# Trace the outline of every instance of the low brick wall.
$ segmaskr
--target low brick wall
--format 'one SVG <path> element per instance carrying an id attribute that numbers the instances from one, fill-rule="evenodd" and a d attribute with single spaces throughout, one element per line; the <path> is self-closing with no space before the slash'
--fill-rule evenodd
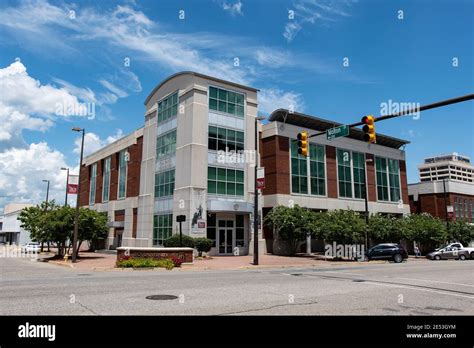
<path id="1" fill-rule="evenodd" d="M 171 248 L 158 248 L 136 247 L 118 247 L 117 250 L 117 261 L 123 260 L 127 255 L 133 258 L 150 258 L 157 259 L 170 258 L 172 255 L 180 259 L 185 263 L 192 263 L 194 258 L 194 249 L 186 247 L 179 248 L 175 247 Z"/>

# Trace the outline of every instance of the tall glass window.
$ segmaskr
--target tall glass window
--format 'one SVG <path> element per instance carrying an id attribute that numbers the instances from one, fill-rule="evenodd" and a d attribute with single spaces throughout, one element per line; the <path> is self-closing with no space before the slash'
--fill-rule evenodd
<path id="1" fill-rule="evenodd" d="M 163 197 L 172 196 L 174 192 L 175 174 L 175 169 L 155 174 L 155 197 Z"/>
<path id="2" fill-rule="evenodd" d="M 93 163 L 91 167 L 90 186 L 89 205 L 93 205 L 95 202 L 96 187 L 97 171 L 97 163 Z"/>
<path id="3" fill-rule="evenodd" d="M 225 195 L 236 196 L 244 196 L 244 171 L 225 168 L 208 167 L 208 193 L 211 194 Z"/>
<path id="4" fill-rule="evenodd" d="M 337 149 L 338 176 L 339 196 L 342 197 L 352 198 L 352 189 L 351 166 L 351 152 L 347 150 Z"/>
<path id="5" fill-rule="evenodd" d="M 233 115 L 240 117 L 244 117 L 244 99 L 245 99 L 243 94 L 230 91 L 214 87 L 209 87 L 209 109 Z"/>
<path id="6" fill-rule="evenodd" d="M 388 159 L 388 171 L 389 175 L 390 197 L 390 201 L 394 202 L 398 202 L 400 199 L 400 184 L 399 165 L 399 161 L 397 160 L 392 159 Z"/>
<path id="7" fill-rule="evenodd" d="M 109 157 L 104 160 L 103 169 L 103 177 L 102 198 L 102 202 L 108 202 L 109 200 L 110 186 L 110 176 L 111 158 Z"/>
<path id="8" fill-rule="evenodd" d="M 354 198 L 365 199 L 366 193 L 366 183 L 365 160 L 365 156 L 363 153 L 353 152 L 352 151 L 353 169 L 354 193 Z"/>
<path id="9" fill-rule="evenodd" d="M 176 148 L 176 130 L 174 130 L 170 132 L 160 136 L 157 138 L 156 151 L 156 155 L 158 159 L 159 159 L 175 152 Z"/>
<path id="10" fill-rule="evenodd" d="M 290 145 L 291 159 L 291 187 L 292 193 L 319 195 L 325 195 L 325 150 L 324 146 L 316 144 L 309 144 L 309 157 L 298 154 L 297 140 L 292 140 Z"/>
<path id="11" fill-rule="evenodd" d="M 310 154 L 310 184 L 310 190 L 312 195 L 325 195 L 325 150 L 324 146 L 313 144 L 309 144 Z"/>
<path id="12" fill-rule="evenodd" d="M 291 144 L 291 168 L 292 190 L 293 193 L 297 193 L 308 194 L 308 164 L 307 159 L 305 156 L 298 154 L 297 149 L 298 151 L 297 141 L 292 139 Z"/>
<path id="13" fill-rule="evenodd" d="M 385 201 L 398 202 L 401 198 L 400 188 L 400 184 L 399 161 L 394 159 L 388 159 L 379 157 L 375 157 L 376 170 L 377 188 L 377 199 L 381 201 Z"/>
<path id="14" fill-rule="evenodd" d="M 126 194 L 126 190 L 127 170 L 127 150 L 121 150 L 119 154 L 119 170 L 118 195 L 118 199 L 121 199 L 125 198 Z"/>
<path id="15" fill-rule="evenodd" d="M 175 93 L 166 98 L 162 100 L 158 103 L 158 111 L 157 109 L 158 117 L 158 123 L 160 123 L 168 119 L 173 116 L 177 115 L 178 101 L 178 92 L 175 92 Z"/>
<path id="16" fill-rule="evenodd" d="M 165 240 L 167 240 L 172 234 L 173 214 L 162 214 L 160 215 L 154 215 L 153 234 L 153 245 L 158 246 L 162 246 Z"/>
<path id="17" fill-rule="evenodd" d="M 244 149 L 244 132 L 213 126 L 209 126 L 208 147 L 209 150 L 218 150 L 225 151 L 227 147 L 229 151 L 239 151 Z"/>

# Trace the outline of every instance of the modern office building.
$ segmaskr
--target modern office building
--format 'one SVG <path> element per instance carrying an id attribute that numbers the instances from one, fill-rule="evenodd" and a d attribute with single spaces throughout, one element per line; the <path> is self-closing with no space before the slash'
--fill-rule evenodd
<path id="1" fill-rule="evenodd" d="M 368 210 L 370 214 L 377 213 L 399 216 L 410 212 L 408 199 L 405 154 L 402 148 L 409 142 L 377 133 L 377 144 L 369 144 L 363 140 L 363 131 L 351 128 L 348 136 L 330 140 L 324 135 L 309 138 L 309 157 L 298 155 L 296 140 L 298 133 L 305 130 L 313 134 L 341 125 L 336 122 L 282 109 L 278 109 L 271 114 L 267 124 L 263 125 L 262 140 L 262 166 L 265 167 L 266 186 L 263 192 L 263 215 L 265 216 L 273 206 L 295 204 L 315 210 L 322 211 L 337 209 L 350 209 L 361 213 L 365 213 L 365 197 L 368 196 Z M 275 244 L 273 231 L 265 227 L 264 232 L 268 250 L 272 250 Z"/>
<path id="2" fill-rule="evenodd" d="M 26 231 L 20 227 L 21 223 L 18 219 L 20 212 L 25 208 L 32 206 L 31 204 L 13 203 L 5 205 L 3 215 L 4 216 L 0 216 L 0 242 L 13 245 L 22 245 L 31 242 L 30 235 L 28 231 Z"/>
<path id="3" fill-rule="evenodd" d="M 361 212 L 365 211 L 364 195 L 368 194 L 369 212 L 399 215 L 409 213 L 404 151 L 400 149 L 408 142 L 379 134 L 375 145 L 363 141 L 362 131 L 352 128 L 349 136 L 329 141 L 323 136 L 310 139 L 310 155 L 307 159 L 296 154 L 294 141 L 299 131 L 324 131 L 338 123 L 284 110 L 274 110 L 266 124 L 256 123 L 258 106 L 257 89 L 193 72 L 182 72 L 171 76 L 156 86 L 145 101 L 144 127 L 87 157 L 81 170 L 80 205 L 108 213 L 110 230 L 106 247 L 129 246 L 145 247 L 160 246 L 171 234 L 180 232 L 176 217 L 184 214 L 183 233 L 194 237 L 206 237 L 215 241 L 211 254 L 232 255 L 252 254 L 253 236 L 254 167 L 257 160 L 255 154 L 255 133 L 257 127 L 259 136 L 260 160 L 266 171 L 266 186 L 260 198 L 263 216 L 273 207 L 290 201 L 316 210 L 351 209 Z M 261 251 L 273 251 L 273 234 L 265 225 L 265 240 L 259 223 L 258 245 Z"/>
<path id="4" fill-rule="evenodd" d="M 420 182 L 408 185 L 411 213 L 417 213 L 425 212 L 445 220 L 459 220 L 474 223 L 474 166 L 471 166 L 469 157 L 454 154 L 431 157 L 425 159 L 423 164 L 419 166 Z"/>
<path id="5" fill-rule="evenodd" d="M 446 179 L 470 183 L 474 183 L 474 166 L 471 165 L 469 157 L 460 155 L 456 153 L 452 153 L 452 154 L 436 156 L 427 158 L 424 159 L 424 163 L 418 166 L 420 179 L 421 182 L 428 182 Z"/>
<path id="6" fill-rule="evenodd" d="M 129 246 L 146 247 L 163 245 L 163 241 L 178 231 L 177 215 L 184 215 L 186 220 L 181 227 L 184 234 L 196 237 L 207 237 L 214 240 L 213 254 L 248 254 L 253 232 L 252 225 L 255 153 L 255 132 L 257 112 L 257 89 L 192 72 L 182 72 L 171 76 L 156 86 L 145 101 L 144 127 L 87 157 L 81 172 L 81 183 L 80 204 L 108 213 L 110 224 L 110 231 L 106 247 Z M 217 152 L 227 150 L 227 156 Z M 247 155 L 235 156 L 236 151 Z M 263 251 L 264 243 L 261 239 L 260 244 Z"/>

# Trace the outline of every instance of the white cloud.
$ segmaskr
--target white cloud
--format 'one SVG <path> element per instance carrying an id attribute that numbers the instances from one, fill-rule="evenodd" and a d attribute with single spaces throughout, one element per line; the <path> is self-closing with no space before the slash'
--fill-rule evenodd
<path id="1" fill-rule="evenodd" d="M 301 94 L 292 91 L 288 92 L 283 91 L 277 88 L 270 88 L 268 89 L 262 89 L 259 93 L 258 98 L 259 106 L 259 110 L 264 113 L 268 114 L 275 110 L 279 108 L 290 109 L 295 110 L 293 111 L 303 112 L 305 107 L 303 99 Z"/>
<path id="2" fill-rule="evenodd" d="M 283 36 L 290 43 L 302 29 L 305 24 L 313 24 L 327 25 L 338 20 L 342 17 L 348 17 L 351 15 L 348 11 L 353 3 L 357 2 L 357 0 L 295 0 L 293 4 L 293 9 L 295 17 L 287 22 L 284 29 Z"/>
<path id="3" fill-rule="evenodd" d="M 243 6 L 242 2 L 239 0 L 237 0 L 235 3 L 224 1 L 221 2 L 220 5 L 224 11 L 228 12 L 229 13 L 233 16 L 240 15 L 242 16 L 243 14 L 242 8 Z"/>
<path id="4" fill-rule="evenodd" d="M 84 156 L 87 156 L 97 151 L 103 147 L 123 137 L 124 135 L 122 129 L 117 129 L 115 134 L 107 137 L 106 139 L 101 139 L 99 135 L 91 132 L 86 132 L 84 139 Z M 82 137 L 80 136 L 75 139 L 75 147 L 73 151 L 74 153 L 79 154 L 81 149 Z"/>
<path id="5" fill-rule="evenodd" d="M 292 66 L 293 62 L 291 56 L 288 52 L 283 52 L 280 50 L 276 50 L 269 48 L 260 48 L 255 51 L 255 58 L 258 63 L 265 66 L 273 68 L 277 68 L 285 66 Z"/>
<path id="6" fill-rule="evenodd" d="M 8 202 L 37 203 L 45 199 L 46 191 L 46 184 L 41 180 L 50 180 L 50 199 L 54 199 L 61 205 L 64 199 L 66 179 L 66 172 L 59 169 L 67 166 L 64 155 L 58 151 L 50 148 L 47 143 L 41 142 L 31 144 L 25 148 L 10 148 L 0 153 L 0 212 L 3 208 L 4 204 Z"/>
<path id="7" fill-rule="evenodd" d="M 24 146 L 24 142 L 22 136 L 22 131 L 26 129 L 30 130 L 43 132 L 49 129 L 54 123 L 54 119 L 65 115 L 58 112 L 58 106 L 76 106 L 80 104 L 79 98 L 64 87 L 60 88 L 47 84 L 43 84 L 29 75 L 25 66 L 18 59 L 8 66 L 0 69 L 0 122 L 1 126 L 0 131 L 0 149 L 10 147 L 15 147 Z M 72 107 L 68 116 L 80 116 L 80 113 L 74 112 L 80 109 Z M 83 97 L 91 91 L 81 90 L 80 96 Z M 73 92 L 79 92 L 78 88 Z"/>

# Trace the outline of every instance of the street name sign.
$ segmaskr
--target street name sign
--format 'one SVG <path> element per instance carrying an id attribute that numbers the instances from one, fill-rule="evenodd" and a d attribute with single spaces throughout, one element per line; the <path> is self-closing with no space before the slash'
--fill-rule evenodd
<path id="1" fill-rule="evenodd" d="M 337 127 L 331 128 L 326 131 L 327 137 L 328 140 L 332 140 L 339 137 L 343 137 L 349 135 L 349 127 L 346 125 L 342 125 Z"/>

